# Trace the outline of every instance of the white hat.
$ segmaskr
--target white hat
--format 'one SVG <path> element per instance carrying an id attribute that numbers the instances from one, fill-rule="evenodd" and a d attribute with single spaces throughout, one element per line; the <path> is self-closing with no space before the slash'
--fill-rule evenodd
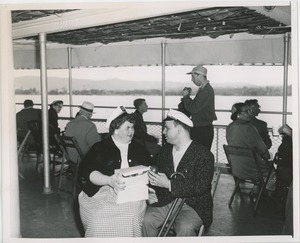
<path id="1" fill-rule="evenodd" d="M 124 113 L 126 113 L 127 112 L 125 108 L 122 106 L 117 107 L 112 113 L 111 113 L 106 122 L 106 127 L 109 128 L 112 121 Z"/>
<path id="2" fill-rule="evenodd" d="M 181 112 L 176 110 L 170 109 L 168 113 L 166 119 L 165 117 L 164 121 L 173 120 L 177 120 L 190 127 L 193 127 L 193 123 L 191 119 L 187 117 L 184 113 Z"/>
<path id="3" fill-rule="evenodd" d="M 62 104 L 63 106 L 63 101 L 61 100 L 55 100 L 50 104 L 53 106 L 54 106 L 58 104 Z"/>
<path id="4" fill-rule="evenodd" d="M 81 110 L 92 113 L 94 113 L 93 111 L 94 107 L 95 106 L 91 103 L 87 101 L 84 101 L 81 106 L 79 106 Z"/>
<path id="5" fill-rule="evenodd" d="M 187 73 L 188 74 L 195 74 L 193 73 L 201 74 L 205 76 L 207 75 L 207 69 L 201 65 L 197 65 L 199 66 L 194 67 L 191 72 Z"/>

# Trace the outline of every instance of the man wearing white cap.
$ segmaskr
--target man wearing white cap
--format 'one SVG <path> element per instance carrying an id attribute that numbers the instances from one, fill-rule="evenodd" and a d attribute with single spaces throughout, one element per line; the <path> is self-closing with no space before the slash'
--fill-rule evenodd
<path id="1" fill-rule="evenodd" d="M 95 125 L 91 120 L 93 114 L 94 106 L 91 102 L 84 101 L 81 106 L 77 116 L 66 125 L 65 131 L 65 135 L 68 136 L 75 137 L 77 141 L 79 146 L 83 153 L 84 156 L 89 150 L 96 142 L 100 141 L 100 138 L 97 129 Z M 76 161 L 79 157 L 78 153 L 73 149 L 69 149 L 69 153 L 71 161 Z"/>
<path id="2" fill-rule="evenodd" d="M 193 122 L 194 126 L 191 133 L 192 138 L 205 146 L 210 149 L 212 144 L 214 134 L 213 121 L 217 119 L 215 112 L 215 96 L 214 91 L 212 87 L 207 79 L 207 69 L 201 65 L 197 65 L 199 66 L 194 67 L 191 72 L 186 73 L 192 75 L 192 81 L 195 85 L 199 87 L 198 91 L 194 99 L 191 98 L 188 91 L 183 91 L 183 96 L 182 101 L 185 109 L 191 114 L 191 118 Z"/>
<path id="3" fill-rule="evenodd" d="M 149 170 L 149 182 L 156 193 L 157 201 L 147 207 L 146 213 L 143 222 L 143 236 L 150 237 L 154 237 L 158 235 L 158 230 L 162 225 L 171 206 L 173 200 L 178 197 L 181 198 L 186 197 L 186 200 L 174 223 L 174 229 L 177 236 L 196 236 L 201 226 L 209 227 L 212 221 L 212 211 L 213 203 L 211 193 L 211 185 L 214 169 L 214 156 L 206 147 L 191 139 L 190 134 L 190 130 L 193 126 L 192 122 L 184 113 L 174 110 L 170 110 L 164 122 L 164 128 L 163 133 L 166 138 L 167 144 L 163 147 L 158 155 L 154 157 L 154 162 L 158 169 L 158 174 Z"/>

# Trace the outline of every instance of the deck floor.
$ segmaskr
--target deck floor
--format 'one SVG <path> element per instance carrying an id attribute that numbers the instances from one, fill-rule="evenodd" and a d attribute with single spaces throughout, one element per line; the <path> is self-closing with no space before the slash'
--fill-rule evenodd
<path id="1" fill-rule="evenodd" d="M 83 233 L 78 212 L 78 206 L 77 202 L 73 200 L 71 195 L 63 192 L 57 193 L 56 190 L 57 179 L 53 178 L 51 182 L 53 193 L 49 194 L 43 194 L 43 178 L 35 169 L 35 158 L 32 154 L 30 157 L 25 156 L 22 161 L 19 161 L 19 171 L 21 175 L 19 178 L 20 200 L 21 234 L 23 238 L 75 238 L 82 237 Z M 284 211 L 283 207 L 276 203 L 268 197 L 263 199 L 256 217 L 252 216 L 254 205 L 246 194 L 242 202 L 238 194 L 233 201 L 232 207 L 228 208 L 228 202 L 234 186 L 234 182 L 232 176 L 227 174 L 221 174 L 214 197 L 213 222 L 209 229 L 205 232 L 204 236 L 253 236 L 280 235 L 283 227 L 284 219 L 283 213 Z"/>

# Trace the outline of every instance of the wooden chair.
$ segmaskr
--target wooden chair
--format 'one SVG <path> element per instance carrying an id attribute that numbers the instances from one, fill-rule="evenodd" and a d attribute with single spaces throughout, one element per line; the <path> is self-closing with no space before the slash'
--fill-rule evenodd
<path id="1" fill-rule="evenodd" d="M 258 161 L 261 159 L 257 153 L 251 149 L 242 147 L 236 146 L 223 145 L 224 150 L 232 172 L 232 175 L 235 181 L 235 187 L 228 204 L 230 208 L 235 195 L 238 191 L 243 200 L 242 190 L 241 192 L 240 183 L 243 182 L 250 183 L 256 185 L 260 187 L 257 200 L 255 203 L 255 206 L 253 214 L 255 217 L 260 204 L 262 196 L 265 190 L 272 171 L 274 168 L 272 163 L 271 165 L 266 179 L 264 179 L 263 174 Z"/>
<path id="2" fill-rule="evenodd" d="M 56 139 L 59 146 L 63 153 L 63 158 L 59 175 L 58 187 L 58 191 L 67 191 L 62 188 L 62 178 L 64 177 L 72 181 L 72 189 L 71 194 L 72 192 L 73 197 L 75 197 L 77 188 L 80 182 L 78 177 L 79 171 L 79 166 L 81 162 L 83 159 L 83 153 L 79 146 L 75 137 L 65 136 L 60 137 L 56 135 L 55 134 L 55 139 Z M 76 161 L 71 160 L 70 155 L 71 154 L 69 154 L 71 150 L 75 150 L 75 153 L 79 154 Z"/>

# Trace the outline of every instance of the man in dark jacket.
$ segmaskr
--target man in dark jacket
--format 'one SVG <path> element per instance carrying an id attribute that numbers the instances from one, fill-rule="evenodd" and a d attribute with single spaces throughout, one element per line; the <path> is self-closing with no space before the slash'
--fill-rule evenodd
<path id="1" fill-rule="evenodd" d="M 157 201 L 149 206 L 147 208 L 143 223 L 143 236 L 153 237 L 157 236 L 159 227 L 161 226 L 171 206 L 172 202 L 175 198 L 186 198 L 185 203 L 174 223 L 174 229 L 177 236 L 196 236 L 201 226 L 209 227 L 212 221 L 212 210 L 213 204 L 211 192 L 211 185 L 214 169 L 214 156 L 207 148 L 190 138 L 190 130 L 193 125 L 192 121 L 185 115 L 182 112 L 170 110 L 167 117 L 164 121 L 165 128 L 163 132 L 166 138 L 168 144 L 164 146 L 158 155 L 154 158 L 154 162 L 158 168 L 158 174 L 151 171 L 149 173 L 149 181 L 156 193 Z"/>
<path id="2" fill-rule="evenodd" d="M 27 123 L 30 120 L 36 120 L 40 121 L 41 119 L 41 111 L 42 110 L 33 108 L 33 104 L 34 105 L 32 100 L 25 100 L 23 104 L 24 104 L 24 108 L 16 114 L 17 132 L 17 134 L 18 142 L 21 143 L 25 137 L 29 129 Z M 34 142 L 33 137 L 30 135 L 27 141 L 28 144 L 33 144 Z"/>
<path id="3" fill-rule="evenodd" d="M 133 139 L 145 146 L 147 150 L 151 155 L 155 155 L 160 151 L 161 147 L 158 143 L 158 138 L 155 137 L 147 133 L 147 127 L 144 121 L 143 116 L 144 113 L 147 112 L 148 108 L 147 104 L 145 100 L 145 99 L 140 98 L 135 100 L 134 101 L 133 103 L 136 109 L 134 113 L 136 121 L 134 127 L 135 131 Z"/>
<path id="4" fill-rule="evenodd" d="M 50 132 L 49 130 L 50 136 L 55 134 L 59 134 L 60 133 L 60 129 L 58 126 L 58 114 L 61 110 L 63 106 L 63 101 L 61 100 L 56 100 L 51 103 L 48 113 L 49 118 L 49 122 Z"/>
<path id="5" fill-rule="evenodd" d="M 187 73 L 191 75 L 191 79 L 194 84 L 199 87 L 194 99 L 190 98 L 190 94 L 187 89 L 183 91 L 183 97 L 181 100 L 186 111 L 190 112 L 194 127 L 192 128 L 191 135 L 192 139 L 197 141 L 211 150 L 214 134 L 213 121 L 218 119 L 215 112 L 215 96 L 214 91 L 210 83 L 207 79 L 207 69 L 201 65 L 197 65 L 199 66 L 194 67 L 191 72 Z"/>

